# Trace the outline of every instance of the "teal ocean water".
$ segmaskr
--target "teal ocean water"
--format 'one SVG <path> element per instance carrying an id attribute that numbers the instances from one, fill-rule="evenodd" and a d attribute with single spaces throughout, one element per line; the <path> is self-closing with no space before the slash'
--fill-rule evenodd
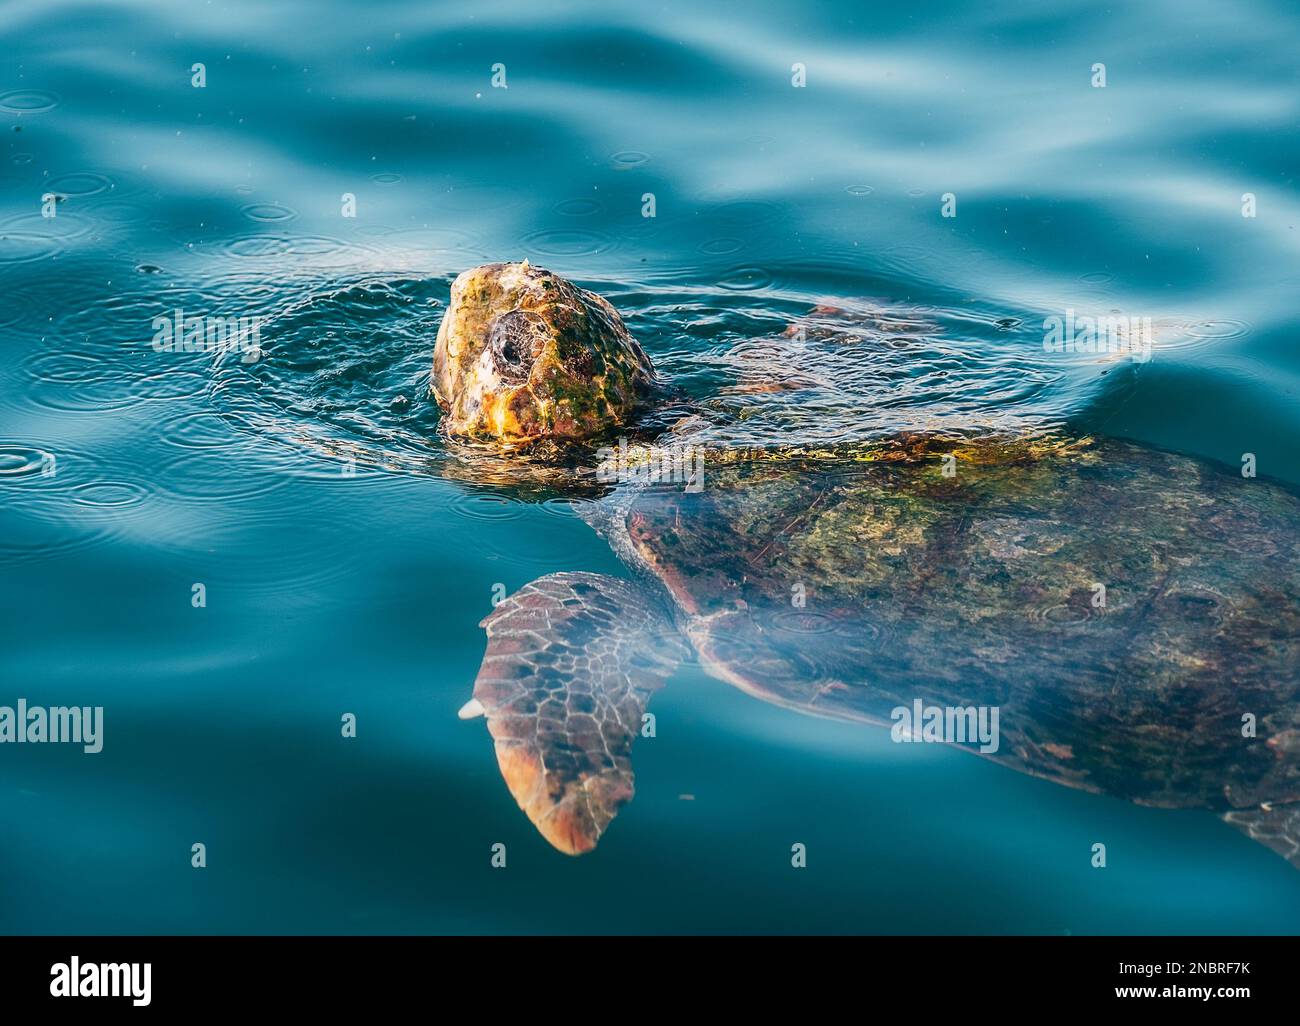
<path id="1" fill-rule="evenodd" d="M 1294 932 L 1300 929 L 1300 872 L 1208 811 L 1151 809 L 1033 779 L 938 745 L 894 745 L 886 730 L 809 718 L 756 700 L 686 665 L 656 698 L 657 736 L 635 746 L 636 795 L 592 854 L 570 859 L 544 843 L 507 794 L 482 723 L 457 720 L 481 660 L 492 597 L 554 570 L 627 571 L 577 514 L 564 481 L 517 485 L 507 469 L 443 441 L 427 388 L 434 339 L 454 275 L 481 262 L 527 258 L 609 296 L 687 408 L 713 404 L 717 440 L 763 444 L 788 438 L 788 396 L 733 390 L 742 354 L 821 303 L 870 309 L 913 344 L 907 362 L 860 370 L 818 394 L 827 416 L 800 420 L 800 440 L 835 441 L 931 424 L 1030 425 L 1127 438 L 1235 467 L 1251 452 L 1262 474 L 1300 487 L 1300 212 L 1295 179 L 1300 148 L 1299 15 L 1290 3 L 1151 2 L 1137 5 L 950 3 L 920 8 L 838 2 L 715 4 L 212 2 L 9 0 L 0 24 L 0 704 L 103 706 L 103 750 L 0 743 L 0 932 Z M 1144 357 L 1045 353 L 1043 320 L 1068 314 L 1146 318 Z M 179 315 L 256 319 L 258 356 L 157 351 L 154 337 Z M 808 868 L 791 869 L 794 842 L 807 845 Z"/>

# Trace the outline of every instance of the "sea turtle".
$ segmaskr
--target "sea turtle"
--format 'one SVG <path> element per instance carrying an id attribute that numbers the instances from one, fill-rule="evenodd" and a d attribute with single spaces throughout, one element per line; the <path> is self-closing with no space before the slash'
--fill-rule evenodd
<path id="1" fill-rule="evenodd" d="M 547 574 L 500 602 L 485 620 L 487 650 L 462 718 L 486 715 L 502 775 L 524 812 L 553 846 L 571 855 L 590 851 L 633 791 L 630 750 L 651 696 L 686 658 L 749 694 L 805 713 L 887 725 L 897 739 L 946 740 L 1033 776 L 1154 806 L 1210 808 L 1300 867 L 1300 499 L 1287 487 L 1191 458 L 1122 441 L 1039 436 L 962 438 L 910 435 L 850 451 L 706 452 L 702 480 L 625 482 L 579 509 L 632 571 L 627 579 L 579 571 Z M 606 302 L 538 268 L 508 263 L 475 269 L 458 278 L 438 340 L 433 380 L 450 431 L 510 441 L 594 432 L 619 425 L 654 384 L 649 361 Z M 531 359 L 515 360 L 514 328 L 522 315 L 529 323 Z"/>

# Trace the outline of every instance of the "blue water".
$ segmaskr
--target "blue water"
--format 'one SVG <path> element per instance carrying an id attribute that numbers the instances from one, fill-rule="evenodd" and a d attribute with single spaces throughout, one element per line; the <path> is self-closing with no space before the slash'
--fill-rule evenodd
<path id="1" fill-rule="evenodd" d="M 903 373 L 831 383 L 828 421 L 798 420 L 800 432 L 873 435 L 923 423 L 1048 425 L 1131 438 L 1234 466 L 1254 452 L 1260 473 L 1300 485 L 1300 424 L 1297 14 L 1291 4 L 948 4 L 926 10 L 843 3 L 649 4 L 142 2 L 110 5 L 10 0 L 0 12 L 0 703 L 104 706 L 104 752 L 64 745 L 0 746 L 0 929 L 9 932 L 449 931 L 1294 932 L 1300 928 L 1300 873 L 1208 812 L 1152 810 L 1036 780 L 934 745 L 893 745 L 884 730 L 798 717 L 684 667 L 655 699 L 659 736 L 636 746 L 637 795 L 592 854 L 573 860 L 550 849 L 513 805 L 481 724 L 456 719 L 478 669 L 492 594 L 556 570 L 626 571 L 572 510 L 565 480 L 534 480 L 443 442 L 427 391 L 433 341 L 453 276 L 478 262 L 527 258 L 609 295 L 684 403 L 721 409 L 717 440 L 763 443 L 786 437 L 793 401 L 727 393 L 738 347 L 771 336 L 820 302 L 890 310 L 929 346 Z M 1067 310 L 1152 318 L 1150 361 L 1044 354 L 1042 321 Z M 179 308 L 195 314 L 265 317 L 260 361 L 154 351 L 152 319 Z M 790 868 L 791 843 L 808 845 L 808 869 Z M 1091 868 L 1091 844 L 1107 843 L 1108 868 Z M 340 737 L 342 714 L 357 716 L 357 738 Z M 496 842 L 509 850 L 506 870 L 489 865 Z M 193 844 L 206 844 L 207 868 L 191 868 Z"/>

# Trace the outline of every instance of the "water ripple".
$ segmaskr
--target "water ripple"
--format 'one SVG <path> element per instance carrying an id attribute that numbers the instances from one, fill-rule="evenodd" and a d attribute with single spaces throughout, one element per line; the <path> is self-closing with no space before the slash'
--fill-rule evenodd
<path id="1" fill-rule="evenodd" d="M 49 467 L 54 458 L 50 453 L 40 449 L 12 444 L 0 444 L 0 478 L 6 481 L 40 475 Z"/>
<path id="2" fill-rule="evenodd" d="M 711 255 L 729 255 L 737 252 L 744 247 L 744 243 L 739 239 L 732 237 L 721 237 L 708 240 L 700 244 L 698 248 L 701 252 Z"/>
<path id="3" fill-rule="evenodd" d="M 114 189 L 114 182 L 107 176 L 98 172 L 82 171 L 63 174 L 48 179 L 43 186 L 46 190 L 59 193 L 72 197 L 88 197 Z"/>
<path id="4" fill-rule="evenodd" d="M 718 279 L 718 283 L 722 288 L 732 291 L 754 291 L 769 288 L 773 283 L 772 273 L 760 267 L 743 266 L 730 269 Z"/>
<path id="5" fill-rule="evenodd" d="M 297 213 L 291 209 L 274 203 L 260 203 L 245 206 L 241 208 L 241 213 L 248 219 L 259 222 L 285 222 L 297 218 Z"/>
<path id="6" fill-rule="evenodd" d="M 58 239 L 30 232 L 12 230 L 0 227 L 0 264 L 16 264 L 49 259 L 58 255 L 63 247 Z"/>
<path id="7" fill-rule="evenodd" d="M 101 510 L 118 511 L 143 504 L 149 496 L 149 491 L 144 485 L 129 481 L 97 481 L 76 486 L 72 491 L 72 500 L 79 505 Z"/>
<path id="8" fill-rule="evenodd" d="M 576 198 L 563 201 L 554 207 L 555 212 L 565 216 L 580 217 L 593 215 L 599 213 L 604 209 L 602 204 L 595 200 L 587 198 Z"/>
<path id="9" fill-rule="evenodd" d="M 519 500 L 509 495 L 488 493 L 470 492 L 458 495 L 449 504 L 449 509 L 456 515 L 473 520 L 484 521 L 503 521 L 516 519 L 524 514 L 524 506 Z"/>
<path id="10" fill-rule="evenodd" d="M 58 95 L 50 91 L 35 89 L 22 89 L 8 91 L 0 95 L 0 110 L 10 113 L 25 115 L 44 113 L 52 110 L 60 104 L 61 100 Z"/>
<path id="11" fill-rule="evenodd" d="M 642 166 L 648 162 L 650 158 L 648 154 L 634 150 L 624 150 L 612 153 L 609 159 L 612 167 L 617 171 L 625 171 L 634 169 Z"/>
<path id="12" fill-rule="evenodd" d="M 585 256 L 607 251 L 613 247 L 613 239 L 606 233 L 589 229 L 544 229 L 524 235 L 520 240 L 526 250 L 550 256 Z"/>

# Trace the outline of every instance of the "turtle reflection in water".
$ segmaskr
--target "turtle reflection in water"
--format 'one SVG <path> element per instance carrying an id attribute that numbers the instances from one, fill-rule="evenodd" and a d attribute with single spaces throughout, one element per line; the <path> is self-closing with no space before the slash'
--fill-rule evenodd
<path id="1" fill-rule="evenodd" d="M 488 648 L 463 717 L 485 715 L 506 785 L 543 836 L 563 853 L 587 853 L 633 793 L 630 751 L 651 697 L 686 659 L 755 697 L 813 715 L 890 725 L 898 709 L 996 710 L 999 736 L 992 745 L 970 736 L 955 742 L 1032 776 L 1153 806 L 1209 808 L 1300 867 L 1300 500 L 1288 489 L 1186 457 L 1114 440 L 1068 442 L 1041 437 L 964 439 L 912 436 L 851 453 L 782 451 L 781 458 L 721 451 L 707 455 L 703 488 L 628 483 L 578 509 L 631 570 L 627 579 L 577 571 L 545 575 L 506 599 L 484 620 Z M 650 363 L 605 302 L 539 268 L 490 264 L 458 278 L 435 352 L 434 385 L 448 431 L 511 443 L 596 432 L 624 422 L 652 392 Z M 524 359 L 494 359 L 494 338 L 519 351 L 514 335 L 491 326 L 523 311 L 531 334 Z"/>

